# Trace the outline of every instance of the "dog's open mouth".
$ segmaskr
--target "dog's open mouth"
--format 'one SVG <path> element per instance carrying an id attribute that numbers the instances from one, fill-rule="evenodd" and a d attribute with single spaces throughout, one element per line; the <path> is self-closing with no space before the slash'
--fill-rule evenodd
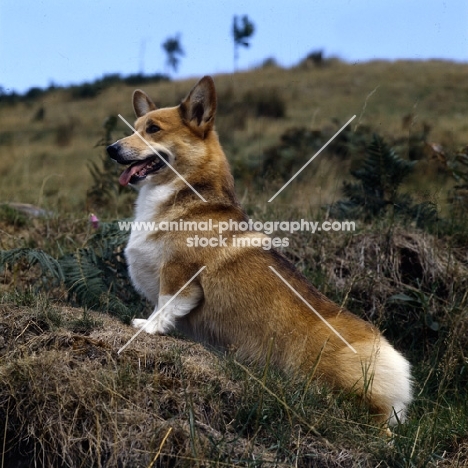
<path id="1" fill-rule="evenodd" d="M 167 160 L 167 155 L 161 154 L 162 159 L 155 155 L 147 158 L 143 160 L 134 162 L 120 175 L 119 179 L 119 183 L 124 186 L 127 186 L 129 183 L 134 184 L 146 178 L 149 174 L 157 172 L 158 170 L 166 164 L 163 160 Z"/>

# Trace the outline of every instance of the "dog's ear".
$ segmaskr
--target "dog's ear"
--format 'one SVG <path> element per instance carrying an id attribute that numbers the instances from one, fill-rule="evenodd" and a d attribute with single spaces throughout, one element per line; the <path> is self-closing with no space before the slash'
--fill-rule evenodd
<path id="1" fill-rule="evenodd" d="M 133 92 L 133 104 L 134 110 L 136 117 L 140 117 L 144 115 L 153 110 L 155 110 L 158 108 L 156 106 L 149 96 L 144 92 L 138 89 Z"/>
<path id="2" fill-rule="evenodd" d="M 200 80 L 181 103 L 179 108 L 182 120 L 198 134 L 204 139 L 209 131 L 213 128 L 217 102 L 216 93 L 213 79 L 209 76 L 205 76 Z"/>

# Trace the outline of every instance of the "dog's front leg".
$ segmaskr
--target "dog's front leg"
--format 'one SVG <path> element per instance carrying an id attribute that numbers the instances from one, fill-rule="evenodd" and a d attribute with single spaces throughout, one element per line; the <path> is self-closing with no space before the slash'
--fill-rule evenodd
<path id="1" fill-rule="evenodd" d="M 197 278 L 188 284 L 183 290 L 179 291 L 193 275 L 197 271 L 182 265 L 174 263 L 164 264 L 161 269 L 160 284 L 160 290 L 158 303 L 153 312 L 147 320 L 143 319 L 134 319 L 132 325 L 137 328 L 144 328 L 145 331 L 152 334 L 166 334 L 175 327 L 177 318 L 185 316 L 198 305 L 203 296 L 203 291 Z"/>

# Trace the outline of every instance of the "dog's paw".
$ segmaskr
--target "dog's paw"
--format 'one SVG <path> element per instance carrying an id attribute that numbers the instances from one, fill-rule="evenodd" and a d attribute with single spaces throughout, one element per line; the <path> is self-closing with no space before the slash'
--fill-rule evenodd
<path id="1" fill-rule="evenodd" d="M 133 320 L 132 321 L 132 326 L 139 329 L 143 328 L 145 332 L 152 334 L 158 333 L 157 325 L 154 321 L 150 322 L 149 320 L 143 319 L 135 319 Z"/>
<path id="2" fill-rule="evenodd" d="M 139 329 L 143 328 L 146 333 L 153 334 L 158 334 L 162 335 L 167 333 L 170 329 L 169 323 L 161 318 L 162 317 L 158 317 L 152 320 L 140 319 L 134 319 L 132 322 L 132 326 Z"/>

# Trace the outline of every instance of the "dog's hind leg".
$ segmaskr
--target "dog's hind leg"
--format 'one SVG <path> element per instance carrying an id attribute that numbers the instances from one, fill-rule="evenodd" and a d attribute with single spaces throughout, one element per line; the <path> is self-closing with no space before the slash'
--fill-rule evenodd
<path id="1" fill-rule="evenodd" d="M 166 334 L 175 327 L 177 318 L 185 316 L 198 305 L 203 296 L 203 291 L 196 278 L 184 288 L 180 290 L 192 276 L 192 271 L 187 269 L 182 270 L 180 264 L 170 263 L 163 266 L 161 270 L 160 291 L 158 303 L 150 317 L 147 320 L 143 319 L 134 319 L 132 325 L 137 328 L 144 328 L 145 331 L 152 334 Z"/>

